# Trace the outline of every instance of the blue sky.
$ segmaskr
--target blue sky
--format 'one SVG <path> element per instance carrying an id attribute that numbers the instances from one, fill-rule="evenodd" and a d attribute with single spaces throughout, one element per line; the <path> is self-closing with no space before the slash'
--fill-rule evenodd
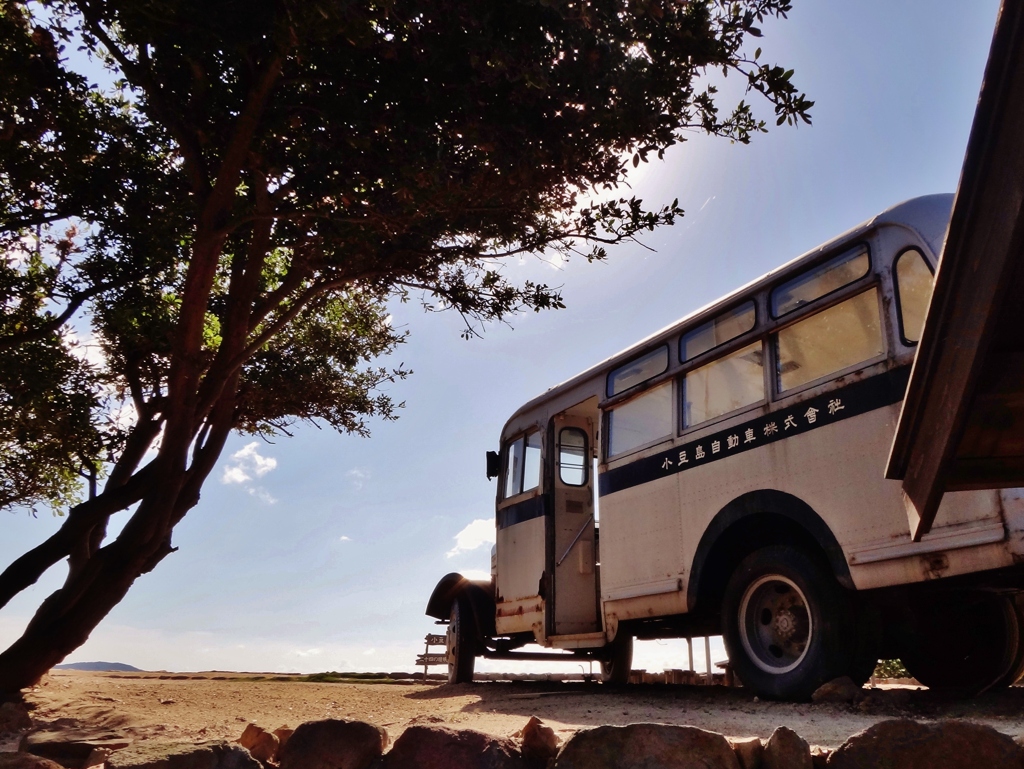
<path id="1" fill-rule="evenodd" d="M 652 205 L 678 198 L 687 215 L 678 225 L 647 235 L 645 245 L 617 247 L 603 265 L 577 261 L 557 266 L 529 257 L 506 266 L 511 276 L 562 285 L 568 309 L 517 318 L 512 325 L 489 328 L 483 340 L 463 341 L 458 316 L 422 313 L 414 303 L 394 307 L 394 322 L 412 333 L 396 357 L 415 372 L 388 392 L 406 405 L 398 422 L 374 425 L 369 440 L 306 427 L 271 444 L 249 437 L 233 438 L 196 507 L 174 533 L 178 551 L 142 579 L 71 660 L 116 660 L 153 670 L 409 670 L 433 621 L 422 613 L 433 584 L 448 571 L 488 571 L 494 488 L 484 475 L 484 451 L 495 448 L 502 423 L 525 400 L 899 201 L 919 195 L 955 190 L 997 12 L 997 0 L 921 1 L 798 2 L 788 21 L 766 24 L 762 55 L 796 69 L 794 80 L 815 102 L 812 126 L 776 128 L 747 147 L 697 135 L 668 153 L 664 162 L 642 165 L 632 179 L 634 192 Z M 62 521 L 44 512 L 36 520 L 21 512 L 4 515 L 0 560 L 4 565 L 50 534 Z M 40 601 L 61 583 L 66 568 L 60 564 L 0 613 L 0 645 L 13 641 Z M 640 644 L 634 665 L 654 670 L 686 666 L 680 643 Z"/>

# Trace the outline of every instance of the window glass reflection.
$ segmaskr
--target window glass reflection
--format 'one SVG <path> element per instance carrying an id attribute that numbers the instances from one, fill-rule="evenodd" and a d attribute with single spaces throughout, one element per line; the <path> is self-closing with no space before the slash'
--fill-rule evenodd
<path id="1" fill-rule="evenodd" d="M 578 486 L 584 485 L 586 481 L 586 460 L 587 438 L 585 433 L 577 428 L 564 428 L 560 431 L 559 440 L 559 476 L 562 482 L 567 485 Z"/>
<path id="2" fill-rule="evenodd" d="M 762 343 L 759 341 L 710 363 L 690 371 L 684 376 L 684 427 L 693 426 L 763 400 L 764 396 L 763 354 Z"/>
<path id="3" fill-rule="evenodd" d="M 652 389 L 612 410 L 609 415 L 609 439 L 608 450 L 609 456 L 616 456 L 670 435 L 673 429 L 672 410 L 672 384 L 668 382 Z"/>
<path id="4" fill-rule="evenodd" d="M 778 368 L 777 374 L 780 391 L 788 390 L 881 355 L 884 348 L 876 289 L 871 289 L 832 307 L 815 314 L 779 331 L 776 336 Z"/>
<path id="5" fill-rule="evenodd" d="M 826 295 L 865 276 L 870 268 L 870 261 L 866 245 L 859 247 L 826 262 L 796 278 L 775 288 L 771 293 L 772 317 L 780 317 L 816 299 Z"/>
<path id="6" fill-rule="evenodd" d="M 755 312 L 754 303 L 750 301 L 721 315 L 706 323 L 684 334 L 681 340 L 680 354 L 683 362 L 690 360 L 753 329 L 755 322 Z"/>
<path id="7" fill-rule="evenodd" d="M 920 338 L 932 292 L 934 277 L 923 255 L 915 248 L 903 253 L 898 257 L 895 268 L 901 327 L 903 337 L 907 342 L 916 343 Z"/>

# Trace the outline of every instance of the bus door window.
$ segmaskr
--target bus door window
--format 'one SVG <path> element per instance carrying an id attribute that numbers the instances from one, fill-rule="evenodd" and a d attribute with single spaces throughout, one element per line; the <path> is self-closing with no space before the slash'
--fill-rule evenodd
<path id="1" fill-rule="evenodd" d="M 780 392 L 789 390 L 877 357 L 885 352 L 877 289 L 872 288 L 840 303 L 812 315 L 780 330 L 775 336 L 778 386 Z"/>
<path id="2" fill-rule="evenodd" d="M 571 486 L 584 486 L 587 481 L 587 437 L 583 430 L 569 427 L 561 429 L 559 437 L 559 476 L 563 484 Z"/>
<path id="3" fill-rule="evenodd" d="M 932 271 L 921 252 L 916 249 L 909 249 L 900 254 L 896 259 L 894 267 L 896 294 L 898 304 L 901 335 L 905 344 L 914 345 L 919 341 L 927 309 L 930 302 L 934 278 Z"/>

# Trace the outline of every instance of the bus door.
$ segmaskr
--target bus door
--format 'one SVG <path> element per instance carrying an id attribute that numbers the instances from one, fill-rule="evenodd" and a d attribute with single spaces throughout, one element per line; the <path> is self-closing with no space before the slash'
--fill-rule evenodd
<path id="1" fill-rule="evenodd" d="M 593 462 L 595 429 L 593 419 L 561 413 L 553 418 L 554 443 L 553 530 L 554 615 L 551 629 L 556 636 L 598 632 L 602 629 L 598 607 L 598 581 L 596 565 Z"/>

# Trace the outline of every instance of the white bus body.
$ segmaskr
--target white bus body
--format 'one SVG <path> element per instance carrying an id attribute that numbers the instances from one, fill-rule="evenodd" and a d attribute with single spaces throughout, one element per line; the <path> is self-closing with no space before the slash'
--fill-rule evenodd
<path id="1" fill-rule="evenodd" d="M 968 693 L 1014 682 L 1024 667 L 1024 622 L 1015 597 L 1022 579 L 1015 565 L 1024 555 L 1024 494 L 1019 490 L 981 490 L 946 494 L 930 535 L 911 541 L 900 484 L 883 476 L 953 196 L 935 195 L 902 203 L 550 390 L 519 408 L 502 430 L 500 460 L 490 457 L 488 474 L 498 474 L 496 563 L 490 585 L 447 576 L 432 596 L 427 613 L 449 622 L 449 667 L 452 681 L 470 680 L 474 656 L 522 658 L 530 655 L 514 651 L 529 641 L 573 655 L 600 659 L 608 681 L 623 682 L 628 674 L 633 639 L 724 634 L 731 664 L 743 683 L 766 697 L 805 698 L 823 682 L 843 674 L 864 682 L 881 654 L 899 658 L 927 685 Z"/>

